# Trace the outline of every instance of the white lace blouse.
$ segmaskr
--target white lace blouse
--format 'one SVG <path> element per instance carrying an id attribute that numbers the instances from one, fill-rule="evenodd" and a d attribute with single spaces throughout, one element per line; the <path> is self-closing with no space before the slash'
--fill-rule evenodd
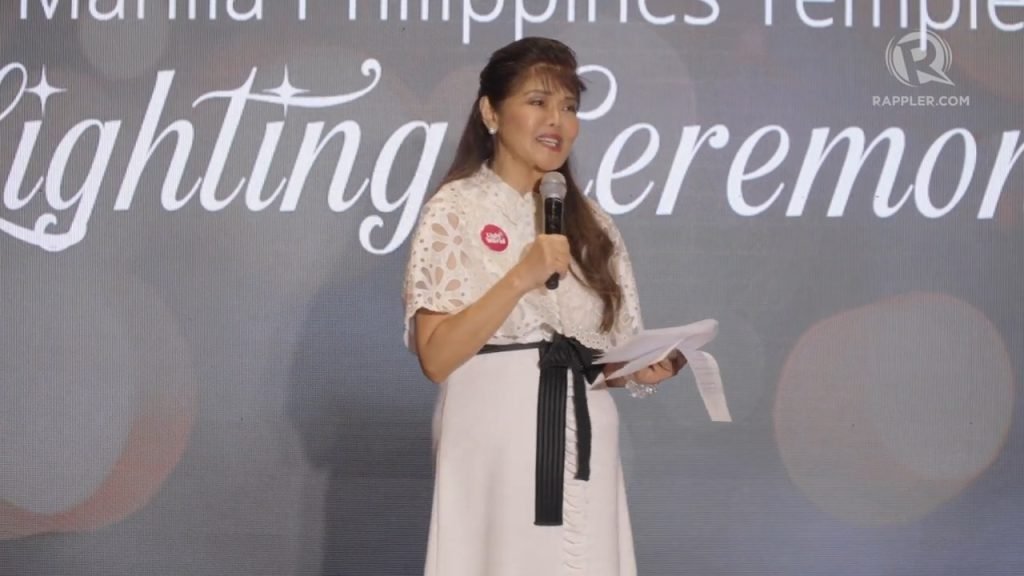
<path id="1" fill-rule="evenodd" d="M 425 204 L 411 246 L 404 287 L 406 345 L 414 350 L 413 317 L 418 309 L 454 314 L 477 300 L 515 265 L 542 227 L 541 202 L 537 194 L 520 194 L 485 165 L 471 177 L 446 184 Z M 600 331 L 602 303 L 598 295 L 577 279 L 579 273 L 566 275 L 556 290 L 536 289 L 525 295 L 490 340 L 491 344 L 523 343 L 549 339 L 555 331 L 573 337 L 586 346 L 597 349 L 607 349 L 641 329 L 642 324 L 634 275 L 625 245 L 611 218 L 588 198 L 588 204 L 615 245 L 612 268 L 623 293 L 623 301 L 612 330 L 607 333 Z"/>

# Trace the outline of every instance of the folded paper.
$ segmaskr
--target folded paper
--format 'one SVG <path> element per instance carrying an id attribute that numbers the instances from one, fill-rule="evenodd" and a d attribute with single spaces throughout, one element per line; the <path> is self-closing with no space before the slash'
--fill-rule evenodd
<path id="1" fill-rule="evenodd" d="M 695 377 L 698 389 L 712 422 L 731 422 L 718 364 L 712 355 L 699 349 L 716 338 L 719 323 L 713 319 L 706 319 L 681 326 L 641 331 L 628 341 L 605 352 L 595 363 L 626 363 L 620 369 L 606 377 L 612 379 L 628 375 L 661 361 L 677 349 L 685 358 Z"/>

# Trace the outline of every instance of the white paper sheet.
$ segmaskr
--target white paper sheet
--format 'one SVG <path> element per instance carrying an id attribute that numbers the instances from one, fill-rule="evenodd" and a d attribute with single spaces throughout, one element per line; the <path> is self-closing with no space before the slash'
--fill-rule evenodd
<path id="1" fill-rule="evenodd" d="M 627 375 L 661 361 L 676 349 L 683 355 L 694 374 L 699 391 L 712 421 L 732 422 L 725 397 L 718 364 L 712 355 L 699 349 L 717 336 L 718 324 L 715 319 L 706 319 L 686 325 L 642 331 L 626 342 L 605 352 L 596 363 L 612 363 L 625 362 L 624 366 L 606 378 L 611 379 Z"/>

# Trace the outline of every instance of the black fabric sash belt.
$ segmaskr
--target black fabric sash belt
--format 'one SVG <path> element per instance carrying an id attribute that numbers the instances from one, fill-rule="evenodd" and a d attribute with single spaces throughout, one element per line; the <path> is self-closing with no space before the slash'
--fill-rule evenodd
<path id="1" fill-rule="evenodd" d="M 599 352 L 583 345 L 575 339 L 556 333 L 550 342 L 521 343 L 504 345 L 484 345 L 479 354 L 528 349 L 540 349 L 539 365 L 540 369 L 537 420 L 537 439 L 535 477 L 535 526 L 557 526 L 562 524 L 563 505 L 567 384 L 567 369 L 573 373 L 573 394 L 577 439 L 577 469 L 575 479 L 589 481 L 592 430 L 587 401 L 585 380 L 592 383 L 602 371 L 602 366 L 592 364 Z"/>

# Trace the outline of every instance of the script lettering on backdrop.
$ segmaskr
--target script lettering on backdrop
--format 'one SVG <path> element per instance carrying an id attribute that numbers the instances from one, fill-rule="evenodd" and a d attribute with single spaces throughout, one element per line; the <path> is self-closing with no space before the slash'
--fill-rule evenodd
<path id="1" fill-rule="evenodd" d="M 287 110 L 339 108 L 373 93 L 384 73 L 377 59 L 364 60 L 360 73 L 369 80 L 363 88 L 347 94 L 314 95 L 292 84 L 286 67 L 280 86 L 256 90 L 257 66 L 237 88 L 207 92 L 194 99 L 192 108 L 219 104 L 224 108 L 219 132 L 210 154 L 193 154 L 195 127 L 188 118 L 164 119 L 164 110 L 175 81 L 175 70 L 158 71 L 138 133 L 124 134 L 124 119 L 84 118 L 64 132 L 53 151 L 37 149 L 48 101 L 74 97 L 74 89 L 50 85 L 43 67 L 37 72 L 19 61 L 0 67 L 0 91 L 13 87 L 13 98 L 0 111 L 0 124 L 7 135 L 21 131 L 10 162 L 2 150 L 7 171 L 4 181 L 0 232 L 48 251 L 62 251 L 84 240 L 116 146 L 128 139 L 133 148 L 112 205 L 115 211 L 130 211 L 144 170 L 150 165 L 155 149 L 167 140 L 174 150 L 169 165 L 158 167 L 165 175 L 160 194 L 161 207 L 171 213 L 195 202 L 212 213 L 241 202 L 250 211 L 294 212 L 306 188 L 309 171 L 337 136 L 343 136 L 340 153 L 324 160 L 336 163 L 326 194 L 328 210 L 344 213 L 368 193 L 375 212 L 359 224 L 361 247 L 373 254 L 389 254 L 401 246 L 411 232 L 423 202 L 449 127 L 447 122 L 409 121 L 395 128 L 379 151 L 372 172 L 347 196 L 363 129 L 356 120 L 346 120 L 328 128 L 324 122 L 288 122 Z M 1022 159 L 1021 129 L 1003 131 L 994 158 L 979 158 L 978 144 L 970 129 L 951 128 L 933 140 L 915 166 L 907 163 L 908 133 L 898 127 L 888 127 L 873 135 L 854 125 L 837 131 L 827 127 L 810 128 L 803 151 L 793 151 L 794 136 L 782 125 L 766 125 L 738 140 L 723 188 L 731 209 L 740 216 L 755 217 L 784 202 L 786 218 L 803 217 L 805 204 L 815 189 L 831 189 L 827 217 L 843 217 L 857 178 L 874 183 L 874 190 L 865 190 L 877 218 L 888 218 L 911 205 L 923 218 L 942 218 L 960 206 L 970 190 L 979 188 L 987 171 L 976 218 L 992 220 L 1012 169 Z M 722 151 L 733 142 L 732 132 L 724 124 L 682 126 L 668 135 L 674 143 L 663 146 L 662 131 L 672 128 L 639 121 L 614 135 L 601 156 L 596 173 L 584 186 L 610 214 L 627 214 L 656 199 L 656 214 L 671 216 L 681 202 L 680 194 L 689 168 L 698 157 Z M 284 120 L 265 123 L 262 140 L 248 176 L 222 187 L 223 174 L 247 109 L 265 106 L 280 106 Z M 415 174 L 397 199 L 388 195 L 389 180 L 401 148 L 416 133 L 424 135 Z M 289 174 L 266 193 L 269 166 L 280 151 L 277 146 L 285 130 L 300 130 L 303 136 Z M 670 160 L 667 174 L 649 181 L 628 202 L 616 197 L 615 181 L 644 173 L 661 155 Z M 611 69 L 588 64 L 579 73 L 604 75 L 609 89 L 595 109 L 579 113 L 582 120 L 595 121 L 613 109 L 619 88 Z M 959 176 L 952 196 L 938 203 L 932 195 L 947 197 L 932 180 L 940 158 L 946 166 L 958 166 Z M 791 186 L 771 176 L 788 158 L 801 158 L 799 172 Z M 837 182 L 817 178 L 829 156 L 845 153 Z M 69 182 L 68 166 L 72 155 L 92 159 L 82 182 Z M 18 106 L 38 106 L 39 117 L 14 127 L 6 120 Z M 204 176 L 183 184 L 186 163 L 192 158 L 205 160 Z M 394 234 L 379 245 L 371 235 L 385 226 L 384 216 L 398 213 Z M 28 174 L 33 159 L 50 154 L 44 174 Z M 872 154 L 885 159 L 877 174 L 864 173 Z M 627 146 L 644 150 L 627 164 L 622 155 Z M 914 183 L 897 191 L 897 176 L 903 173 Z M 38 218 L 19 218 L 30 207 Z M 762 190 L 751 191 L 759 179 Z M 754 158 L 768 158 L 756 166 Z"/>

